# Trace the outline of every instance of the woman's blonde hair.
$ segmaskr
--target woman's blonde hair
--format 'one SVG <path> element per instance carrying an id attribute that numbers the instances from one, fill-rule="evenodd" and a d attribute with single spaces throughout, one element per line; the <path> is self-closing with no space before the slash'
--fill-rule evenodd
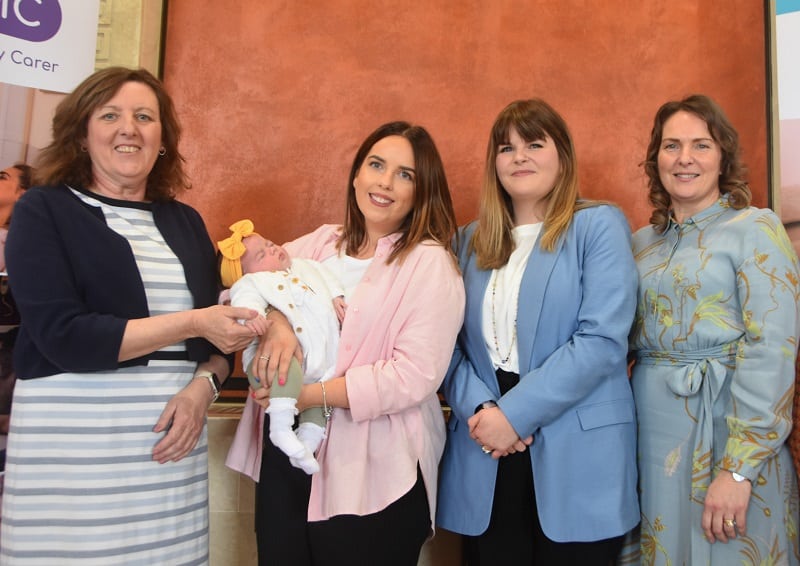
<path id="1" fill-rule="evenodd" d="M 598 203 L 579 200 L 577 165 L 573 141 L 565 121 L 551 106 L 540 98 L 514 101 L 501 111 L 492 127 L 487 148 L 484 178 L 477 227 L 469 243 L 470 249 L 476 254 L 478 267 L 482 269 L 496 269 L 505 265 L 514 249 L 512 230 L 514 226 L 512 199 L 499 181 L 496 168 L 496 160 L 499 146 L 508 144 L 509 133 L 513 128 L 526 143 L 549 137 L 555 145 L 559 161 L 559 174 L 555 184 L 546 197 L 547 204 L 541 239 L 541 248 L 547 251 L 553 251 L 559 239 L 569 227 L 575 211 Z"/>

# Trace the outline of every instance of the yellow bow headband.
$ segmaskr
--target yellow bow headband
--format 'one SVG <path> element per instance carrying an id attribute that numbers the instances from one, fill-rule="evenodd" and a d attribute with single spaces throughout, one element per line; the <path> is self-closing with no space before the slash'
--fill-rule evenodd
<path id="1" fill-rule="evenodd" d="M 254 226 L 251 220 L 245 219 L 232 224 L 229 228 L 232 232 L 231 236 L 217 243 L 221 256 L 220 270 L 221 280 L 224 287 L 229 288 L 242 277 L 241 257 L 245 254 L 246 248 L 243 243 L 243 239 L 252 235 L 257 235 L 254 231 Z"/>

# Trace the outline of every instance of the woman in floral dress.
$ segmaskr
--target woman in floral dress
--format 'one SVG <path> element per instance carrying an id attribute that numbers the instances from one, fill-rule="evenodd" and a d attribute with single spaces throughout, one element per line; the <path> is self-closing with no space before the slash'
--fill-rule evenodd
<path id="1" fill-rule="evenodd" d="M 636 357 L 632 380 L 639 424 L 639 463 L 642 517 L 640 546 L 642 564 L 705 565 L 798 564 L 798 487 L 786 440 L 791 428 L 794 369 L 798 331 L 798 259 L 777 216 L 770 210 L 750 207 L 750 193 L 739 157 L 738 135 L 720 108 L 707 96 L 696 95 L 662 105 L 656 116 L 644 166 L 649 179 L 650 201 L 655 207 L 649 223 L 634 235 L 634 252 L 640 276 L 637 314 L 631 341 Z"/>

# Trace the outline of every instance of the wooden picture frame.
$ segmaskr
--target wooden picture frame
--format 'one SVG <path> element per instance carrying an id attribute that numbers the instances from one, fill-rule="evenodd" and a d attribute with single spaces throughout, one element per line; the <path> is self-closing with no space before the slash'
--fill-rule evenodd
<path id="1" fill-rule="evenodd" d="M 117 65 L 134 68 L 145 68 L 163 80 L 163 50 L 166 24 L 167 0 L 100 0 L 98 23 L 97 54 L 94 68 L 99 69 Z"/>

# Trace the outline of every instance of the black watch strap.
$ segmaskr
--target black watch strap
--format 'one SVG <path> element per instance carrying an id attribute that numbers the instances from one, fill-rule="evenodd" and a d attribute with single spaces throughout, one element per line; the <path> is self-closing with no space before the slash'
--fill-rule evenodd
<path id="1" fill-rule="evenodd" d="M 495 407 L 497 407 L 497 403 L 496 402 L 491 400 L 487 400 L 477 406 L 474 412 L 476 414 L 483 409 Z"/>

